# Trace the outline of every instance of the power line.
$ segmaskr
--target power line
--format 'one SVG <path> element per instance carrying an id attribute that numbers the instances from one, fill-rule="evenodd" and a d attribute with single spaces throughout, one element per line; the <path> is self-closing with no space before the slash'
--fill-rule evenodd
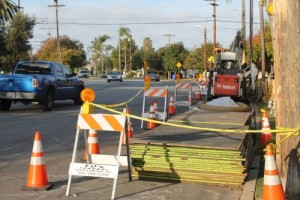
<path id="1" fill-rule="evenodd" d="M 195 21 L 184 21 L 166 22 L 137 22 L 119 23 L 98 23 L 80 22 L 60 22 L 60 24 L 69 25 L 77 25 L 96 26 L 113 26 L 132 25 L 155 25 L 174 24 L 181 24 L 194 23 L 211 22 L 214 20 L 199 20 Z M 234 23 L 239 24 L 242 22 L 240 21 L 222 20 L 216 20 L 217 22 L 228 23 Z M 39 24 L 44 24 L 48 25 L 55 24 L 54 22 L 47 22 L 44 21 L 36 23 Z M 260 24 L 260 22 L 253 22 L 253 24 Z M 248 24 L 251 22 L 245 22 Z"/>

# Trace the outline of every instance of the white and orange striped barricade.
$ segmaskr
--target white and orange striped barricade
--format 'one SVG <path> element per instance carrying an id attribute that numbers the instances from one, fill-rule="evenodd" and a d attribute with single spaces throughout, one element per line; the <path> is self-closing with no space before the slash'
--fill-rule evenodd
<path id="1" fill-rule="evenodd" d="M 189 108 L 190 110 L 192 103 L 191 99 L 193 98 L 188 95 L 192 95 L 192 84 L 190 83 L 177 83 L 175 86 L 175 90 L 174 99 L 175 107 L 178 106 L 184 106 Z M 183 95 L 178 95 L 178 91 L 181 90 L 185 93 L 188 93 Z M 182 97 L 182 96 L 184 96 L 184 101 Z"/>
<path id="2" fill-rule="evenodd" d="M 200 94 L 203 95 L 207 95 L 208 86 L 209 80 L 208 78 L 200 78 L 196 81 L 196 85 L 199 90 L 200 90 Z"/>
<path id="3" fill-rule="evenodd" d="M 164 98 L 164 107 L 163 112 L 156 112 L 155 116 L 156 120 L 160 120 L 165 122 L 167 117 L 168 117 L 167 110 L 168 89 L 168 88 L 166 85 L 166 88 L 149 88 L 149 89 L 144 91 L 143 104 L 142 113 L 142 117 L 145 118 L 149 118 L 149 112 L 145 112 L 146 97 L 147 98 L 156 98 L 154 99 Z M 143 128 L 143 124 L 144 122 L 142 119 L 141 121 L 141 128 Z"/>
<path id="4" fill-rule="evenodd" d="M 114 199 L 117 181 L 119 169 L 120 166 L 128 166 L 128 170 L 129 180 L 131 180 L 130 165 L 130 155 L 125 156 L 121 156 L 122 138 L 125 133 L 125 128 L 126 116 L 121 115 L 97 114 L 79 114 L 77 124 L 77 128 L 74 146 L 72 158 L 69 169 L 69 176 L 67 188 L 66 192 L 66 196 L 69 196 L 70 192 L 70 188 L 72 180 L 72 176 L 85 176 L 106 178 L 110 178 L 114 179 L 112 191 L 111 199 Z M 110 131 L 115 133 L 113 134 L 119 134 L 119 143 L 117 152 L 117 156 L 113 155 L 91 154 L 91 159 L 86 163 L 80 163 L 76 162 L 77 153 L 80 130 L 95 130 L 99 132 L 102 131 Z"/>

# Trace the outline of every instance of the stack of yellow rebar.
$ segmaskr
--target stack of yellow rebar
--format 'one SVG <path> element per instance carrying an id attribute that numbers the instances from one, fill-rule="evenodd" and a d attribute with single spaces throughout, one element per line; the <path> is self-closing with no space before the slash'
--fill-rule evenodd
<path id="1" fill-rule="evenodd" d="M 246 175 L 245 170 L 246 169 L 245 165 L 246 159 L 242 156 L 240 151 L 224 149 L 220 149 L 197 147 L 171 146 L 165 145 L 160 145 L 138 144 L 136 143 L 131 145 L 132 170 L 132 174 L 140 179 L 172 180 L 175 181 L 200 182 L 207 183 L 231 185 L 239 186 L 243 183 Z"/>

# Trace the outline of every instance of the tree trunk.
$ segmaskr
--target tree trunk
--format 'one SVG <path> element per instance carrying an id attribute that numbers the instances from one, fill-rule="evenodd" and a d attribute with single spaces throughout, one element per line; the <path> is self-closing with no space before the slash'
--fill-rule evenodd
<path id="1" fill-rule="evenodd" d="M 291 1 L 273 0 L 274 8 L 273 22 L 274 28 L 274 39 L 273 43 L 274 55 L 275 82 L 276 114 L 276 127 L 293 128 L 300 128 L 300 67 L 299 63 L 300 59 L 300 17 L 299 13 L 300 9 L 300 1 Z M 286 195 L 290 199 L 296 199 L 296 196 L 300 195 L 300 136 L 293 136 L 281 143 L 280 142 L 284 137 L 278 134 L 276 136 L 276 141 L 279 146 L 280 153 L 276 159 L 278 169 Z"/>

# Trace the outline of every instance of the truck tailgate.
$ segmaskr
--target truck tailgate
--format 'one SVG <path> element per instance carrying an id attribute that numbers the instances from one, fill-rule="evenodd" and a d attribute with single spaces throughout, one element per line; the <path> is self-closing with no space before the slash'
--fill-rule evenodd
<path id="1" fill-rule="evenodd" d="M 34 75 L 30 76 L 26 75 L 7 75 L 5 76 L 0 76 L 0 92 L 8 92 L 12 91 L 17 92 L 30 92 L 35 91 L 35 88 L 32 87 L 32 80 L 34 77 Z"/>

